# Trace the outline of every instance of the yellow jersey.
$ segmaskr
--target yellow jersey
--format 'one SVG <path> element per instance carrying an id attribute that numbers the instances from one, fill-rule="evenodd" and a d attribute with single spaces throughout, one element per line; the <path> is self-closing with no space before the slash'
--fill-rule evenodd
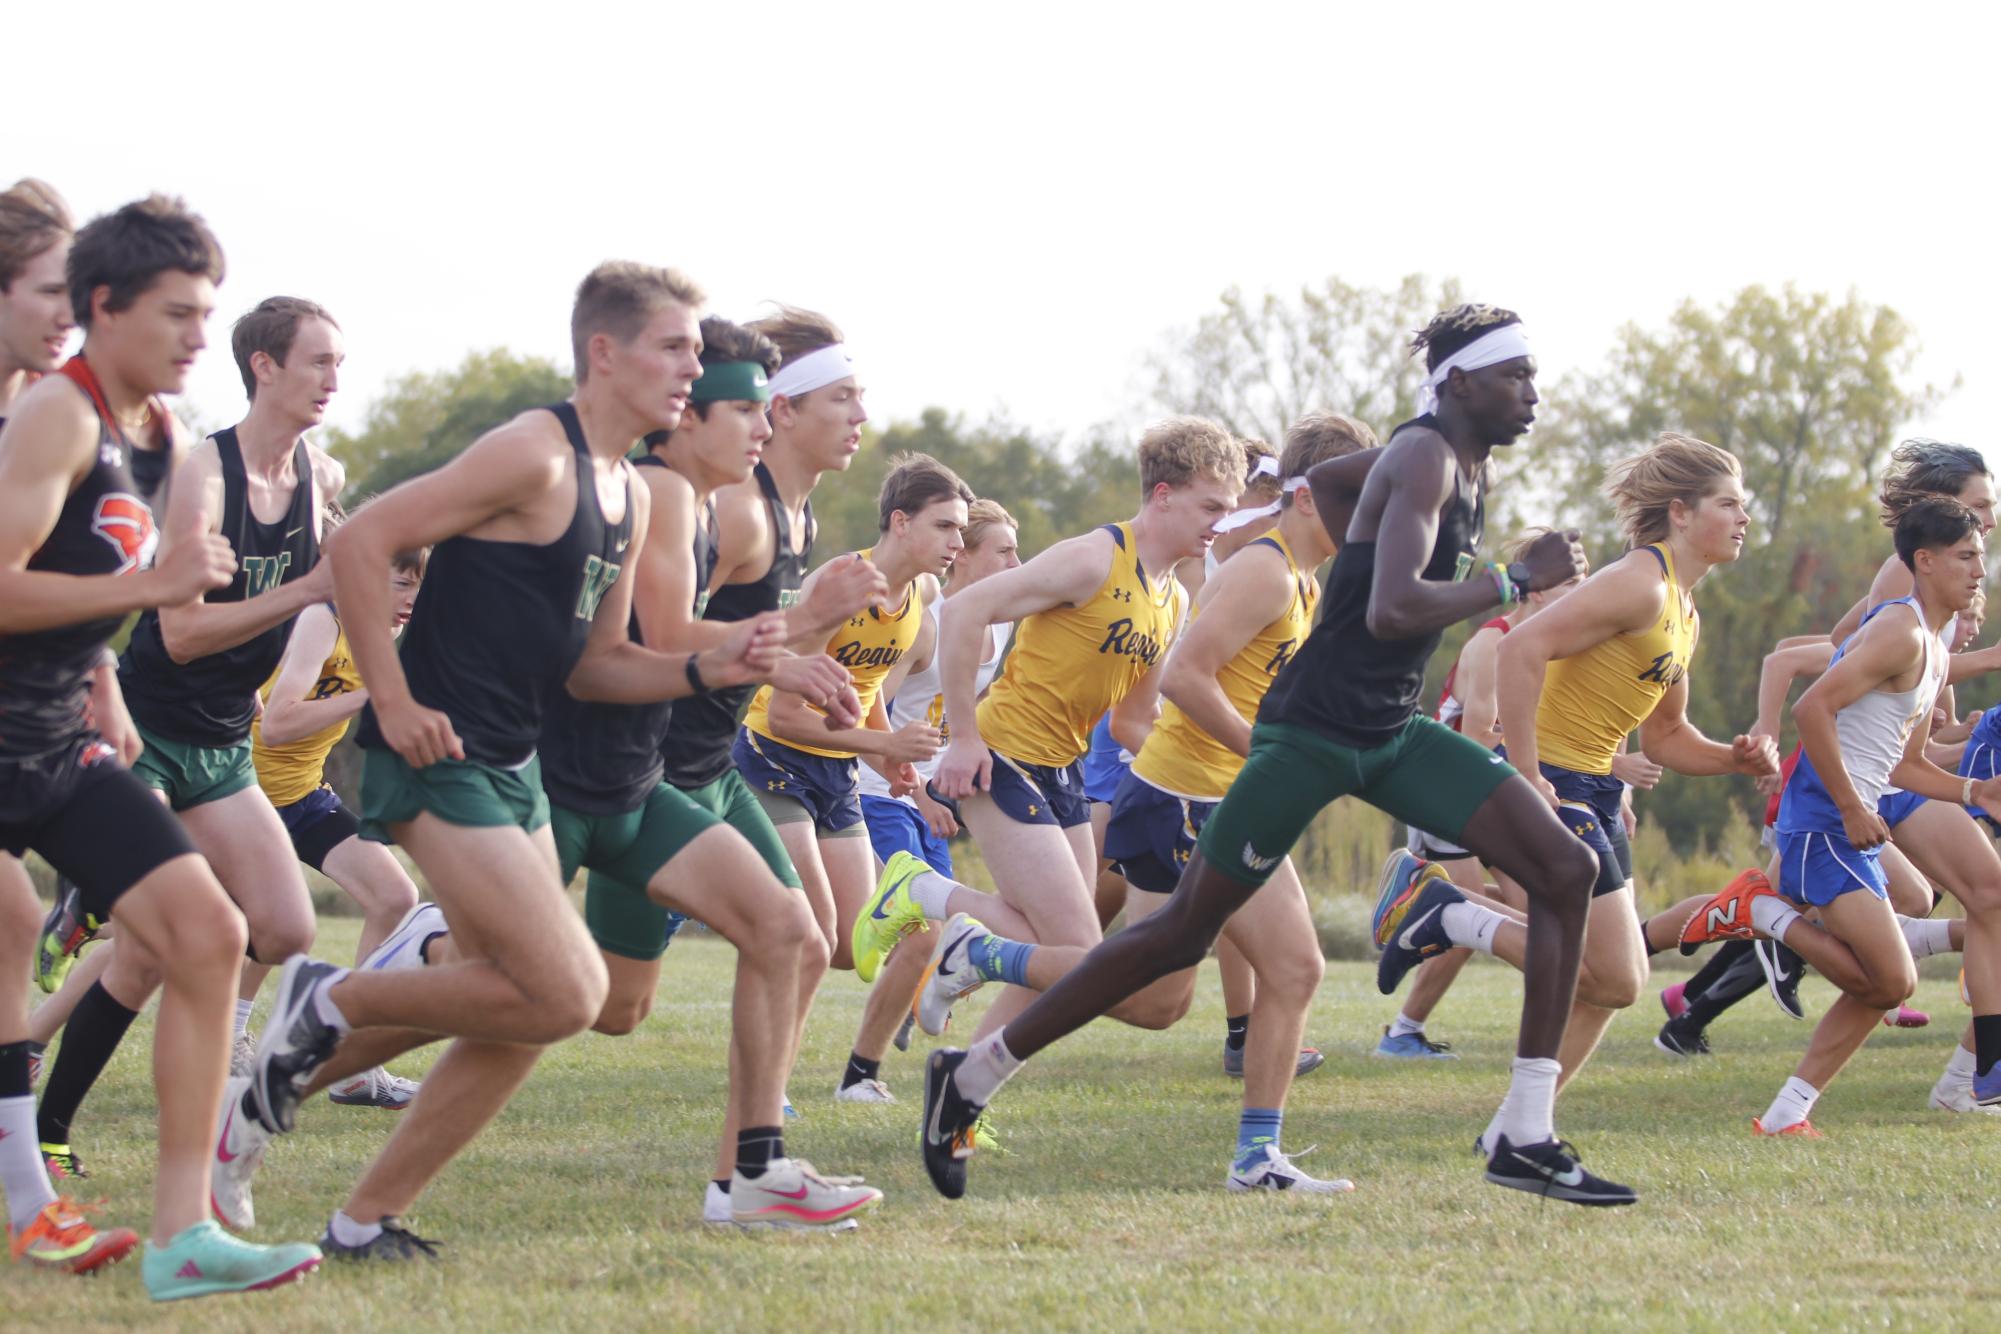
<path id="1" fill-rule="evenodd" d="M 261 714 L 252 723 L 253 764 L 259 784 L 273 805 L 281 808 L 303 799 L 322 784 L 326 758 L 348 729 L 349 720 L 339 721 L 307 737 L 278 746 L 266 745 L 261 736 Z M 363 688 L 343 628 L 336 618 L 336 641 L 306 699 L 320 700 L 350 693 Z M 277 679 L 276 670 L 260 691 L 267 704 Z"/>
<path id="2" fill-rule="evenodd" d="M 1676 582 L 1672 558 L 1664 542 L 1641 548 L 1659 562 L 1665 590 L 1661 615 L 1640 632 L 1620 634 L 1574 656 L 1549 663 L 1536 718 L 1540 761 L 1577 772 L 1608 775 L 1619 743 L 1650 715 L 1666 692 L 1685 677 L 1692 655 L 1697 624 L 1692 602 Z"/>
<path id="3" fill-rule="evenodd" d="M 1169 700 L 1131 767 L 1134 775 L 1160 790 L 1188 800 L 1215 801 L 1222 799 L 1245 760 L 1206 732 L 1177 705 Z M 1302 571 L 1282 535 L 1275 531 L 1247 545 L 1271 545 L 1285 557 L 1293 592 L 1287 611 L 1256 634 L 1217 674 L 1217 682 L 1241 717 L 1250 723 L 1277 673 L 1289 662 L 1310 632 L 1319 591 L 1310 571 Z M 1191 623 L 1200 610 L 1198 606 L 1190 615 Z"/>
<path id="4" fill-rule="evenodd" d="M 1105 580 L 1090 598 L 1078 604 L 1035 612 L 1018 623 L 1012 652 L 977 710 L 977 725 L 985 743 L 996 752 L 1018 762 L 1057 767 L 1072 764 L 1088 751 L 1091 731 L 1108 709 L 1124 698 L 1170 646 L 1186 606 L 1186 595 L 1169 570 L 1150 578 L 1139 561 L 1130 523 L 1104 526 L 1116 539 L 1112 562 Z"/>
<path id="5" fill-rule="evenodd" d="M 865 721 L 891 668 L 915 645 L 924 619 L 916 580 L 911 581 L 901 608 L 888 614 L 872 606 L 848 618 L 829 640 L 825 652 L 848 669 Z M 853 752 L 811 746 L 777 737 L 771 730 L 768 716 L 773 687 L 765 684 L 756 694 L 744 717 L 744 726 L 751 732 L 804 752 L 836 759 L 855 759 Z M 872 548 L 858 553 L 865 559 L 872 555 Z"/>

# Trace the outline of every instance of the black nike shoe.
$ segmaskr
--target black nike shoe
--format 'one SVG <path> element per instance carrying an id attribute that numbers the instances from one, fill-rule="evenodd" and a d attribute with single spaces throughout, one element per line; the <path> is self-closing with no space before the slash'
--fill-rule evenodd
<path id="1" fill-rule="evenodd" d="M 927 1059 L 921 1146 L 925 1168 L 938 1192 L 948 1199 L 962 1198 L 966 1187 L 966 1162 L 974 1151 L 974 1129 L 983 1108 L 960 1096 L 953 1075 L 967 1055 L 963 1050 L 944 1048 L 934 1050 Z"/>
<path id="2" fill-rule="evenodd" d="M 320 1250 L 329 1258 L 350 1261 L 388 1261 L 437 1260 L 439 1243 L 419 1237 L 404 1226 L 398 1217 L 385 1217 L 380 1220 L 381 1232 L 368 1242 L 353 1246 L 339 1244 L 330 1227 L 319 1241 Z"/>
<path id="3" fill-rule="evenodd" d="M 1485 1173 L 1486 1182 L 1535 1194 L 1552 1199 L 1589 1206 L 1631 1205 L 1638 1200 L 1634 1189 L 1599 1178 L 1583 1169 L 1571 1144 L 1553 1139 L 1539 1144 L 1516 1147 L 1504 1136 L 1499 1137 Z"/>
<path id="4" fill-rule="evenodd" d="M 1764 937 L 1758 937 L 1752 942 L 1755 955 L 1764 972 L 1770 993 L 1781 1011 L 1794 1020 L 1804 1020 L 1805 1013 L 1798 996 L 1798 989 L 1804 970 L 1804 963 L 1800 956 L 1781 942 Z"/>
<path id="5" fill-rule="evenodd" d="M 1662 1027 L 1653 1044 L 1660 1050 L 1670 1055 L 1683 1058 L 1711 1054 L 1711 1049 L 1702 1027 L 1691 1020 L 1690 1015 L 1685 1013 L 1667 1021 Z"/>
<path id="6" fill-rule="evenodd" d="M 321 1018 L 314 1002 L 320 988 L 344 976 L 347 969 L 314 960 L 302 954 L 288 959 L 280 975 L 274 1011 L 261 1034 L 251 1078 L 254 1103 L 261 1123 L 272 1133 L 291 1133 L 302 1089 L 316 1069 L 332 1056 L 342 1034 Z"/>

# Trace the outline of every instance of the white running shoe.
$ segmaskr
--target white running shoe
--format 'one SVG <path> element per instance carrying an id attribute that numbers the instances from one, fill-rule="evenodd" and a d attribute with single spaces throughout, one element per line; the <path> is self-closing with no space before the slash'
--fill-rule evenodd
<path id="1" fill-rule="evenodd" d="M 256 1040 L 246 1031 L 235 1036 L 232 1048 L 229 1072 L 232 1079 L 239 1077 L 248 1077 L 252 1072 L 255 1064 L 257 1047 Z"/>
<path id="2" fill-rule="evenodd" d="M 969 946 L 990 933 L 981 923 L 965 912 L 953 916 L 939 933 L 939 940 L 932 957 L 932 974 L 919 994 L 917 1009 L 919 1026 L 929 1035 L 941 1035 L 949 1022 L 953 1006 L 957 1000 L 979 989 L 986 981 L 972 962 Z"/>
<path id="3" fill-rule="evenodd" d="M 893 1103 L 898 1100 L 881 1079 L 866 1079 L 837 1089 L 834 1096 L 835 1101 L 851 1103 Z"/>
<path id="4" fill-rule="evenodd" d="M 2001 1115 L 2001 1105 L 1985 1106 L 1976 1102 L 1970 1082 L 1951 1081 L 1951 1076 L 1945 1076 L 1936 1083 L 1929 1096 L 1929 1106 L 1935 1110 L 1958 1113 L 1982 1113 L 1992 1115 Z"/>
<path id="5" fill-rule="evenodd" d="M 225 1087 L 211 1170 L 211 1205 L 217 1220 L 232 1231 L 245 1233 L 256 1226 L 251 1182 L 272 1137 L 257 1118 L 243 1114 L 241 1104 L 251 1082 L 248 1077 L 230 1077 Z"/>
<path id="6" fill-rule="evenodd" d="M 420 968 L 425 965 L 421 953 L 422 946 L 432 935 L 449 932 L 443 913 L 434 902 L 422 901 L 410 910 L 377 948 L 368 955 L 361 966 L 363 970 L 394 970 Z"/>
<path id="7" fill-rule="evenodd" d="M 704 1225 L 733 1225 L 731 1195 L 720 1187 L 715 1180 L 706 1182 L 701 1218 Z"/>
<path id="8" fill-rule="evenodd" d="M 394 1074 L 381 1067 L 375 1067 L 348 1080 L 333 1085 L 328 1089 L 329 1101 L 339 1105 L 362 1106 L 395 1111 L 405 1110 L 414 1100 L 422 1084 Z"/>
<path id="9" fill-rule="evenodd" d="M 840 1230 L 857 1226 L 854 1215 L 880 1201 L 883 1193 L 874 1187 L 851 1183 L 856 1179 L 823 1177 L 803 1160 L 776 1159 L 753 1181 L 739 1170 L 733 1173 L 729 1195 L 732 1222 L 741 1227 L 765 1227 L 814 1230 Z"/>
<path id="10" fill-rule="evenodd" d="M 1246 1169 L 1233 1166 L 1226 1179 L 1226 1189 L 1235 1192 L 1262 1190 L 1290 1191 L 1304 1193 L 1337 1194 L 1351 1192 L 1356 1188 L 1348 1179 L 1323 1180 L 1312 1177 L 1296 1167 L 1289 1157 L 1270 1144 L 1263 1148 L 1264 1158 Z"/>

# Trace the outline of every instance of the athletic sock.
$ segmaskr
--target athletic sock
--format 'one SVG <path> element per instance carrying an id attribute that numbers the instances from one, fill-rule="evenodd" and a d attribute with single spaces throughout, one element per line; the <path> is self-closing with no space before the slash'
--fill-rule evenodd
<path id="1" fill-rule="evenodd" d="M 939 872 L 927 870 L 920 872 L 910 880 L 907 891 L 911 899 L 928 919 L 943 920 L 950 916 L 949 905 L 950 895 L 959 885 Z"/>
<path id="2" fill-rule="evenodd" d="M 1787 931 L 1795 921 L 1801 920 L 1801 914 L 1782 898 L 1770 895 L 1758 895 L 1751 900 L 1750 915 L 1753 928 L 1770 939 L 1782 941 Z"/>
<path id="3" fill-rule="evenodd" d="M 1897 921 L 1914 960 L 1938 954 L 1954 952 L 1950 942 L 1951 919 L 1920 919 L 1899 915 Z"/>
<path id="4" fill-rule="evenodd" d="M 953 1077 L 961 1095 L 969 1101 L 983 1107 L 989 1103 L 1000 1088 L 1024 1063 L 1009 1051 L 1005 1042 L 1005 1028 L 973 1043 Z"/>
<path id="5" fill-rule="evenodd" d="M 1684 1000 L 1691 1004 L 1733 966 L 1737 961 L 1750 955 L 1753 947 L 1749 941 L 1734 940 L 1726 942 L 1711 954 L 1701 967 L 1689 979 L 1684 988 Z"/>
<path id="6" fill-rule="evenodd" d="M 1504 1101 L 1499 1132 L 1517 1147 L 1543 1143 L 1554 1139 L 1553 1106 L 1561 1065 L 1555 1058 L 1525 1058 L 1517 1056 L 1512 1063 L 1512 1079 Z"/>
<path id="7" fill-rule="evenodd" d="M 880 1061 L 863 1058 L 859 1054 L 851 1052 L 840 1086 L 844 1089 L 869 1080 L 874 1080 L 879 1077 Z"/>
<path id="8" fill-rule="evenodd" d="M 337 974 L 331 975 L 321 982 L 313 991 L 313 1002 L 318 1018 L 344 1036 L 352 1032 L 351 1025 L 330 996 L 331 989 L 348 975 L 349 970 L 341 969 Z"/>
<path id="9" fill-rule="evenodd" d="M 35 1102 L 28 1085 L 28 1041 L 0 1045 L 0 1186 L 12 1226 L 18 1231 L 30 1225 L 43 1208 L 56 1199 L 37 1143 Z"/>
<path id="10" fill-rule="evenodd" d="M 1246 1170 L 1264 1157 L 1264 1149 L 1268 1145 L 1275 1150 L 1279 1147 L 1283 1114 L 1282 1109 L 1245 1107 L 1241 1110 L 1234 1163 L 1237 1170 Z"/>
<path id="11" fill-rule="evenodd" d="M 366 1224 L 355 1221 L 342 1211 L 336 1211 L 330 1220 L 329 1233 L 334 1241 L 345 1248 L 365 1245 L 382 1235 L 384 1230 L 380 1222 Z"/>
<path id="12" fill-rule="evenodd" d="M 1037 946 L 1023 942 L 1008 940 L 989 932 L 984 938 L 972 942 L 967 946 L 970 961 L 984 979 L 1022 986 L 1027 981 L 1027 965 Z"/>
<path id="13" fill-rule="evenodd" d="M 776 1126 L 742 1128 L 739 1132 L 735 1171 L 748 1179 L 756 1179 L 764 1174 L 772 1162 L 785 1157 L 782 1129 Z"/>
<path id="14" fill-rule="evenodd" d="M 1244 1048 L 1247 1037 L 1249 1014 L 1240 1016 L 1226 1017 L 1226 1048 L 1238 1052 Z"/>
<path id="15" fill-rule="evenodd" d="M 731 1181 L 727 1178 L 720 1178 L 716 1179 L 712 1179 L 711 1184 L 721 1192 L 726 1195 L 730 1194 Z"/>
<path id="16" fill-rule="evenodd" d="M 1985 1076 L 2001 1058 L 2001 1014 L 1973 1016 L 1976 1058 L 1975 1077 Z"/>
<path id="17" fill-rule="evenodd" d="M 1440 922 L 1448 937 L 1455 946 L 1467 947 L 1491 955 L 1495 936 L 1501 925 L 1509 919 L 1497 912 L 1469 900 L 1449 904 L 1440 915 Z"/>
<path id="18" fill-rule="evenodd" d="M 1789 1077 L 1760 1122 L 1767 1133 L 1776 1133 L 1802 1123 L 1808 1119 L 1820 1092 L 1807 1082 L 1797 1077 Z"/>
<path id="19" fill-rule="evenodd" d="M 1704 1029 L 1726 1010 L 1749 995 L 1753 994 L 1766 984 L 1764 973 L 1748 942 L 1731 942 L 1744 945 L 1744 951 L 1736 956 L 1731 965 L 1700 994 L 1689 1001 L 1689 1007 L 1683 1017 L 1685 1022 L 1699 1030 Z"/>
<path id="20" fill-rule="evenodd" d="M 1395 1038 L 1411 1035 L 1423 1036 L 1425 1030 L 1425 1021 L 1420 1019 L 1412 1019 L 1404 1012 L 1399 1012 L 1389 1027 L 1388 1037 Z"/>
<path id="21" fill-rule="evenodd" d="M 252 1015 L 255 1000 L 239 998 L 236 1003 L 233 1037 L 240 1040 L 247 1034 Z"/>
<path id="22" fill-rule="evenodd" d="M 72 1120 L 138 1014 L 116 1001 L 100 983 L 93 983 L 79 1001 L 64 1031 L 64 1040 L 49 1071 L 38 1117 L 39 1140 L 47 1144 L 68 1145 Z"/>
<path id="23" fill-rule="evenodd" d="M 1978 1069 L 1977 1055 L 1963 1045 L 1956 1045 L 1948 1061 L 1940 1082 L 1958 1088 L 1970 1088 Z"/>

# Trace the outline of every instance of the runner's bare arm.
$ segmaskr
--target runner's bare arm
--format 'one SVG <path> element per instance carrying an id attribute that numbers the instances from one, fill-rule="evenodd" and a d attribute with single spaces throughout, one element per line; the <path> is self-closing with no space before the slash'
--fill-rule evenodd
<path id="1" fill-rule="evenodd" d="M 1307 476 L 1318 515 L 1330 538 L 1338 548 L 1346 542 L 1348 529 L 1367 478 L 1384 452 L 1384 447 L 1378 446 L 1320 462 L 1308 471 Z"/>
<path id="2" fill-rule="evenodd" d="M 1482 627 L 1462 647 L 1454 677 L 1453 689 L 1461 704 L 1460 729 L 1462 734 L 1490 750 L 1502 743 L 1503 735 L 1498 719 L 1497 674 L 1499 647 L 1504 637 L 1500 630 Z"/>
<path id="3" fill-rule="evenodd" d="M 310 696 L 337 641 L 339 627 L 331 610 L 321 603 L 304 609 L 294 626 L 264 708 L 259 726 L 262 740 L 267 746 L 279 746 L 303 739 L 358 714 L 369 697 L 365 688 L 315 699 Z"/>
<path id="4" fill-rule="evenodd" d="M 1270 547 L 1253 545 L 1236 554 L 1209 579 L 1198 615 L 1192 618 L 1167 656 L 1160 680 L 1161 693 L 1185 712 L 1204 732 L 1241 757 L 1249 754 L 1251 724 L 1237 712 L 1218 680 L 1218 674 L 1267 626 L 1285 614 L 1293 595 L 1292 579 L 1286 558 Z"/>
<path id="5" fill-rule="evenodd" d="M 1743 734 L 1726 744 L 1707 737 L 1687 719 L 1688 678 L 1686 674 L 1669 688 L 1639 729 L 1644 754 L 1668 769 L 1689 776 L 1744 774 L 1756 777 L 1777 774 L 1779 763 L 1775 741 L 1766 734 Z"/>
<path id="6" fill-rule="evenodd" d="M 1757 720 L 1752 731 L 1775 738 L 1779 735 L 1780 717 L 1793 682 L 1801 675 L 1817 675 L 1826 672 L 1836 650 L 1830 641 L 1797 645 L 1776 649 L 1765 657 L 1760 673 Z"/>

